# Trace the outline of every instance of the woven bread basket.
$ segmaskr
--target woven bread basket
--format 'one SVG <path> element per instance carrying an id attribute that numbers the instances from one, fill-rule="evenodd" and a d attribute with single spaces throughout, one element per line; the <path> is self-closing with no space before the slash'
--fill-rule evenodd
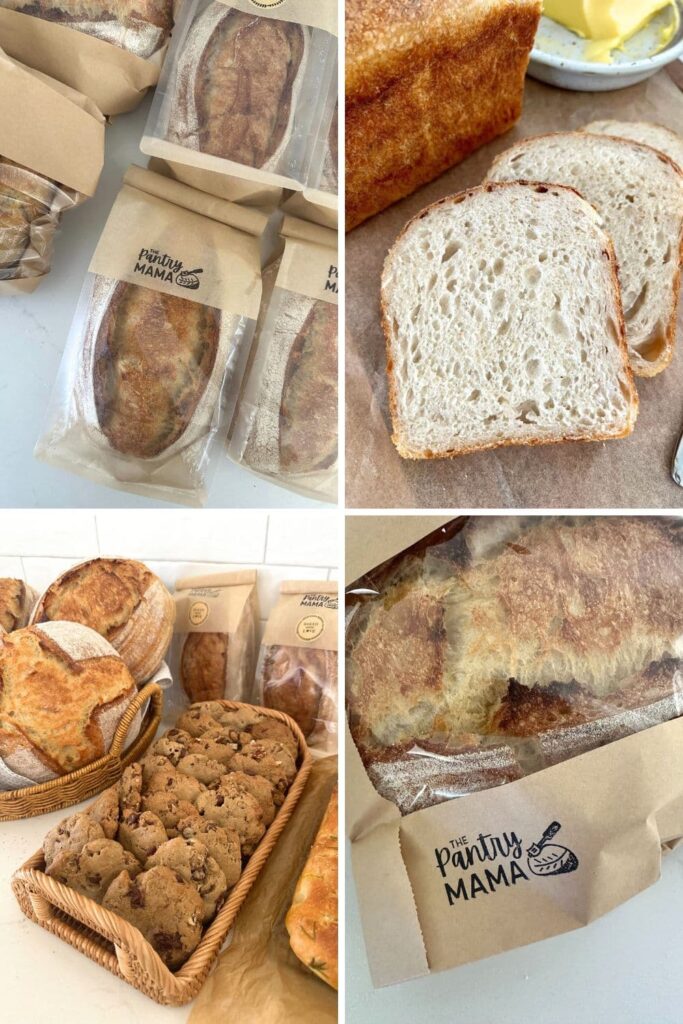
<path id="1" fill-rule="evenodd" d="M 127 765 L 141 757 L 155 736 L 161 719 L 163 700 L 161 687 L 154 683 L 149 683 L 140 689 L 127 707 L 118 724 L 108 754 L 86 766 L 47 782 L 15 790 L 0 792 L 0 821 L 14 820 L 36 816 L 73 805 L 98 794 L 111 785 L 117 782 Z M 130 724 L 148 699 L 149 703 L 138 736 L 123 750 Z"/>
<path id="2" fill-rule="evenodd" d="M 174 973 L 169 970 L 139 930 L 119 916 L 46 875 L 42 849 L 34 854 L 13 876 L 12 887 L 21 909 L 27 916 L 160 1004 L 178 1006 L 187 1003 L 195 997 L 211 970 L 242 905 L 293 812 L 306 784 L 313 763 L 301 730 L 285 713 L 259 707 L 260 712 L 287 725 L 297 741 L 301 762 L 298 772 L 275 818 L 263 837 L 226 902 L 203 935 L 196 949 L 182 967 Z M 221 701 L 227 710 L 237 710 L 245 705 L 235 702 Z"/>

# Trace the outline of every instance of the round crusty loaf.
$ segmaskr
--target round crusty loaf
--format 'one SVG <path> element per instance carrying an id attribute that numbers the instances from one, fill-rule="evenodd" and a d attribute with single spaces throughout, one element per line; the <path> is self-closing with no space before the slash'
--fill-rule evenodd
<path id="1" fill-rule="evenodd" d="M 40 598 L 32 616 L 32 623 L 60 620 L 79 622 L 92 628 L 111 643 L 126 664 L 138 684 L 150 679 L 161 665 L 171 640 L 175 615 L 173 599 L 161 580 L 140 562 L 124 559 L 106 559 L 100 558 L 77 565 L 58 578 Z"/>
<path id="2" fill-rule="evenodd" d="M 50 622 L 21 629 L 0 637 L 0 756 L 10 770 L 35 782 L 44 782 L 82 767 L 103 756 L 109 749 L 118 723 L 137 691 L 133 677 L 115 649 L 94 630 L 74 622 Z M 130 735 L 134 735 L 139 725 L 139 717 L 131 723 Z"/>
<path id="3" fill-rule="evenodd" d="M 32 609 L 36 601 L 37 595 L 35 591 L 21 580 L 12 578 L 0 578 L 0 634 L 24 627 L 28 624 Z"/>

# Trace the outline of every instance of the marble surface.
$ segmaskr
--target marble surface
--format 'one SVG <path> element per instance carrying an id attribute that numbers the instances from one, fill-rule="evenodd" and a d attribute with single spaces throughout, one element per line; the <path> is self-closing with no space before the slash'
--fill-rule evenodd
<path id="1" fill-rule="evenodd" d="M 36 461 L 31 454 L 42 427 L 53 383 L 87 267 L 127 166 L 134 161 L 144 166 L 147 160 L 138 149 L 149 109 L 149 99 L 134 112 L 115 119 L 107 130 L 105 166 L 96 196 L 65 216 L 57 239 L 51 273 L 32 295 L 0 296 L 0 502 L 0 506 L 24 508 L 35 507 L 169 507 L 165 503 L 114 490 Z M 230 462 L 218 450 L 217 469 L 209 493 L 208 507 L 325 507 L 320 503 L 297 495 L 257 477 Z"/>

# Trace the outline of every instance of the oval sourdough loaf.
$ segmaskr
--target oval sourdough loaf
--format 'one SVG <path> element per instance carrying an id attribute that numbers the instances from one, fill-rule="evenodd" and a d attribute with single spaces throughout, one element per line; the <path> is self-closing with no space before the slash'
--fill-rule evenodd
<path id="1" fill-rule="evenodd" d="M 35 591 L 21 580 L 10 578 L 0 578 L 0 634 L 4 631 L 8 633 L 27 625 L 37 597 Z"/>
<path id="2" fill-rule="evenodd" d="M 37 604 L 32 617 L 32 623 L 61 620 L 83 623 L 107 639 L 117 651 L 138 683 L 148 680 L 160 667 L 171 640 L 175 615 L 175 607 L 172 597 L 160 579 L 140 562 L 123 559 L 96 559 L 76 566 L 60 576 L 46 591 Z"/>
<path id="3" fill-rule="evenodd" d="M 181 658 L 181 682 L 185 692 L 192 702 L 200 702 L 223 699 L 226 690 L 228 659 L 229 633 L 207 632 L 205 633 L 189 633 L 185 638 Z"/>
<path id="4" fill-rule="evenodd" d="M 296 24 L 239 12 L 220 2 L 213 2 L 195 21 L 186 39 L 178 64 L 168 135 L 169 141 L 252 167 L 276 170 L 281 156 L 290 141 L 296 98 L 305 62 L 309 30 Z"/>
<path id="5" fill-rule="evenodd" d="M 115 649 L 94 630 L 73 622 L 52 622 L 28 627 L 0 637 L 0 756 L 10 770 L 39 784 L 82 767 L 103 756 L 110 747 L 118 722 L 137 691 L 134 679 Z M 134 720 L 129 735 L 135 735 L 136 724 Z"/>

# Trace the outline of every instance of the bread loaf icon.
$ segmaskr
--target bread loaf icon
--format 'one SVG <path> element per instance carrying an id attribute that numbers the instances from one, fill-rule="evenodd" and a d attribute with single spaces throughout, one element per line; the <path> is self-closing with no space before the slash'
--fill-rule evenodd
<path id="1" fill-rule="evenodd" d="M 527 861 L 529 869 L 533 874 L 544 877 L 569 873 L 577 869 L 579 862 L 577 857 L 569 848 L 549 842 L 559 831 L 562 825 L 555 820 L 547 828 L 539 840 L 527 849 Z"/>

